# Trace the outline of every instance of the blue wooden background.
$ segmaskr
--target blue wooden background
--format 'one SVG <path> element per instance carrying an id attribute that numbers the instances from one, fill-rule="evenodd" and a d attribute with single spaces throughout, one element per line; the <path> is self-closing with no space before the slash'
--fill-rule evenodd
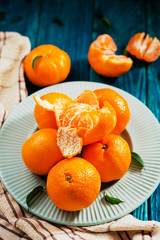
<path id="1" fill-rule="evenodd" d="M 124 75 L 118 78 L 108 78 L 102 77 L 95 73 L 89 65 L 87 56 L 90 43 L 100 34 L 107 33 L 111 35 L 115 41 L 118 48 L 117 54 L 123 54 L 123 51 L 129 40 L 136 32 L 144 32 L 148 33 L 153 37 L 155 36 L 160 39 L 160 1 L 138 0 L 140 1 L 130 0 L 54 0 L 0 0 L 0 27 L 1 31 L 16 31 L 30 38 L 32 49 L 37 46 L 43 44 L 53 44 L 66 51 L 70 56 L 72 65 L 70 73 L 66 81 L 78 81 L 78 80 L 99 82 L 109 84 L 125 90 L 141 100 L 151 110 L 158 120 L 160 120 L 160 59 L 153 63 L 149 64 L 142 61 L 138 60 L 133 57 L 134 63 L 132 69 Z M 134 216 L 142 220 L 155 220 L 160 221 L 160 185 L 149 199 L 137 209 L 133 213 Z M 28 94 L 32 93 L 40 88 L 33 85 L 26 79 Z M 100 20 L 103 16 L 107 18 L 111 21 L 111 27 L 109 27 Z M 54 18 L 60 18 L 64 24 L 56 23 Z"/>

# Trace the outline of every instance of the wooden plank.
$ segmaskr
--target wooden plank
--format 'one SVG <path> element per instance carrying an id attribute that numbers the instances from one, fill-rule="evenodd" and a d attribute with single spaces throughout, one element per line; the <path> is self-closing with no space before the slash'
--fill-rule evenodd
<path id="1" fill-rule="evenodd" d="M 98 35 L 106 33 L 112 36 L 116 44 L 118 49 L 117 54 L 123 54 L 124 49 L 126 46 L 129 40 L 136 32 L 140 32 L 144 30 L 145 26 L 144 6 L 142 1 L 135 2 L 134 0 L 130 1 L 120 1 L 116 0 L 110 1 L 105 1 L 101 0 L 99 1 L 95 1 L 94 9 L 96 14 L 98 11 L 100 16 L 105 17 L 109 19 L 111 23 L 111 27 L 109 28 L 100 21 L 100 19 L 95 16 L 93 22 L 93 27 L 92 40 L 96 39 Z M 90 75 L 89 77 L 91 81 L 103 82 L 120 88 L 125 90 L 142 99 L 143 103 L 145 100 L 145 96 L 139 95 L 138 92 L 145 93 L 145 81 L 144 83 L 145 75 L 145 66 L 138 62 L 134 62 L 134 64 L 130 72 L 122 76 L 115 78 L 102 77 L 94 72 L 94 70 L 90 67 Z M 142 87 L 142 91 L 137 91 Z"/>
<path id="2" fill-rule="evenodd" d="M 89 66 L 87 58 L 88 50 L 89 45 L 91 40 L 92 22 L 92 0 L 87 1 L 83 0 L 73 1 L 72 0 L 66 1 L 61 0 L 57 1 L 48 0 L 47 3 L 43 1 L 42 9 L 40 18 L 38 38 L 37 45 L 44 44 L 52 44 L 62 49 L 68 53 L 71 59 L 71 71 L 66 81 L 88 80 L 88 76 Z M 64 24 L 59 24 L 55 22 L 55 18 L 60 18 Z"/>
<path id="3" fill-rule="evenodd" d="M 35 47 L 37 34 L 39 19 L 39 7 L 40 9 L 39 1 L 37 0 L 32 1 L 28 0 L 18 0 L 14 1 L 8 0 L 9 1 L 4 0 L 0 2 L 0 27 L 1 31 L 13 31 L 21 33 L 21 34 L 29 37 L 31 42 L 32 48 Z"/>
<path id="4" fill-rule="evenodd" d="M 31 44 L 32 50 L 35 46 L 36 48 L 37 40 L 37 36 L 39 28 L 39 16 L 41 8 L 41 1 L 37 0 L 32 1 L 28 0 L 22 0 L 10 1 L 12 0 L 4 1 L 6 0 L 0 2 L 4 4 L 1 4 L 0 13 L 0 27 L 1 31 L 14 31 L 19 33 L 25 36 L 29 37 Z M 41 89 L 31 83 L 26 76 L 26 84 L 28 91 L 29 95 L 34 92 Z"/>
<path id="5" fill-rule="evenodd" d="M 147 65 L 147 105 L 149 108 L 159 121 L 160 121 L 160 89 L 159 74 L 160 58 L 154 62 Z M 160 20 L 160 2 L 156 1 L 147 1 L 146 6 L 147 10 L 146 25 L 146 30 L 148 34 L 152 37 L 156 37 L 160 40 L 159 24 Z M 149 215 L 149 219 L 153 219 L 159 221 L 160 221 L 160 185 L 159 185 L 155 192 L 152 195 L 149 200 L 149 205 L 148 209 Z"/>
<path id="6" fill-rule="evenodd" d="M 138 1 L 135 5 L 135 0 L 129 1 L 120 1 L 116 0 L 110 1 L 97 0 L 95 2 L 94 11 L 101 16 L 97 18 L 96 13 L 93 22 L 93 27 L 92 40 L 96 39 L 98 35 L 106 33 L 112 36 L 116 44 L 118 49 L 117 54 L 123 54 L 123 51 L 129 40 L 132 36 L 138 32 L 146 31 L 145 30 L 146 25 L 145 22 L 146 17 L 144 1 Z M 131 56 L 134 62 L 132 69 L 127 73 L 117 78 L 113 78 L 103 77 L 95 73 L 91 67 L 90 70 L 90 75 L 89 77 L 90 81 L 102 82 L 125 90 L 133 95 L 144 103 L 146 103 L 146 93 L 147 89 L 146 82 L 146 63 L 139 60 Z M 148 201 L 143 204 L 132 213 L 134 216 L 142 220 L 148 220 Z M 109 19 L 111 23 L 111 27 L 109 28 L 100 22 L 99 18 L 101 17 L 105 17 Z"/>

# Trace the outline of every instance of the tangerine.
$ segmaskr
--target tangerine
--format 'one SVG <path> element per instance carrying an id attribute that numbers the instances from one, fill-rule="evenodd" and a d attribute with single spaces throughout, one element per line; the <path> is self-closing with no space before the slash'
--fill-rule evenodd
<path id="1" fill-rule="evenodd" d="M 41 45 L 35 48 L 25 57 L 24 62 L 24 70 L 29 80 L 34 84 L 42 87 L 47 86 L 58 83 L 64 81 L 67 77 L 70 71 L 71 66 L 71 62 L 69 57 L 67 53 L 59 48 L 53 45 L 47 44 L 49 45 Z"/>
<path id="2" fill-rule="evenodd" d="M 100 89 L 97 89 L 94 91 L 99 100 L 99 102 L 100 108 L 104 106 L 105 102 L 106 101 L 110 103 L 110 104 L 115 110 L 117 118 L 116 126 L 112 132 L 113 134 L 117 134 L 118 135 L 122 133 L 126 127 L 129 121 L 130 117 L 130 112 L 128 104 L 126 100 L 118 93 L 112 89 L 108 88 L 104 88 Z"/>
<path id="3" fill-rule="evenodd" d="M 33 172 L 40 175 L 47 175 L 51 167 L 54 165 L 63 158 L 63 157 L 59 148 L 57 145 L 57 140 L 56 142 L 57 134 L 57 130 L 49 128 L 45 128 L 47 129 L 41 129 L 36 132 L 29 138 L 25 141 L 22 147 L 21 154 L 22 152 L 22 158 L 26 166 Z"/>
<path id="4" fill-rule="evenodd" d="M 116 113 L 114 109 L 110 104 L 106 102 L 102 108 L 99 107 L 98 99 L 95 93 L 92 91 L 87 90 L 79 95 L 77 99 L 75 99 L 72 103 L 68 104 L 62 112 L 58 112 L 53 104 L 50 104 L 48 101 L 40 99 L 38 95 L 33 96 L 35 100 L 40 106 L 49 111 L 54 111 L 58 126 L 57 143 L 64 157 L 71 157 L 76 155 L 76 154 L 81 152 L 82 146 L 82 140 L 84 145 L 86 145 L 100 140 L 106 135 L 110 133 L 114 128 L 116 124 Z M 78 145 L 75 147 L 76 143 Z"/>
<path id="5" fill-rule="evenodd" d="M 135 56 L 137 58 L 141 60 L 147 61 L 148 62 L 152 62 L 156 60 L 160 55 L 160 41 L 155 37 L 154 39 L 147 34 L 146 37 L 144 32 L 140 33 L 138 33 L 133 36 L 130 40 L 127 46 L 127 51 L 131 54 Z"/>
<path id="6" fill-rule="evenodd" d="M 34 116 L 39 128 L 39 129 L 48 128 L 53 128 L 57 129 L 57 122 L 55 114 L 55 112 L 53 111 L 48 110 L 38 104 L 36 104 L 34 110 Z M 45 100 L 54 105 L 56 105 L 59 110 L 59 111 L 63 111 L 63 110 L 67 105 L 73 101 L 71 98 L 64 94 L 56 92 L 52 92 L 41 96 L 42 101 L 43 100 Z"/>
<path id="7" fill-rule="evenodd" d="M 77 211 L 81 209 L 85 208 L 91 205 L 96 199 L 99 193 L 101 185 L 101 179 L 99 174 L 95 167 L 90 163 L 84 159 L 77 157 L 67 159 L 63 159 L 53 167 L 50 169 L 47 179 L 47 191 L 50 198 L 55 205 L 59 208 L 63 210 L 70 211 Z"/>
<path id="8" fill-rule="evenodd" d="M 92 42 L 89 48 L 88 57 L 89 62 L 94 71 L 101 75 L 109 77 L 117 77 L 129 71 L 133 64 L 133 61 L 129 58 L 125 56 L 121 55 L 116 55 L 115 52 L 117 49 L 116 45 L 112 37 L 107 34 L 104 34 L 99 36 L 96 40 Z"/>
<path id="9" fill-rule="evenodd" d="M 94 165 L 99 172 L 101 177 L 101 181 L 104 182 L 109 182 L 111 181 L 120 179 L 128 170 L 131 163 L 131 154 L 130 149 L 128 144 L 124 139 L 119 136 L 113 134 L 109 134 L 111 135 L 107 136 L 101 141 L 88 145 L 83 148 L 82 157 Z"/>
<path id="10" fill-rule="evenodd" d="M 84 92 L 79 95 L 78 98 L 73 101 L 73 103 L 69 104 L 60 116 L 60 126 L 64 128 L 75 129 L 77 130 L 77 134 L 83 139 L 83 145 L 85 145 L 98 141 L 111 132 L 114 128 L 115 127 L 117 118 L 116 117 L 116 113 L 112 106 L 108 103 L 106 103 L 101 109 L 98 104 L 98 99 L 96 95 L 93 91 L 85 91 L 85 95 L 84 96 Z M 94 104 L 87 104 L 88 100 L 90 103 L 91 99 Z M 95 97 L 95 99 L 90 98 L 89 96 Z"/>

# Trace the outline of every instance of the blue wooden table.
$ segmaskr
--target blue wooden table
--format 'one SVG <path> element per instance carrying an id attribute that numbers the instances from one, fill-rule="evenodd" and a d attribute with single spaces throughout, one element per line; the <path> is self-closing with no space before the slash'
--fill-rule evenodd
<path id="1" fill-rule="evenodd" d="M 90 43 L 100 34 L 107 33 L 112 36 L 115 41 L 118 48 L 117 54 L 123 54 L 123 51 L 129 40 L 136 32 L 145 32 L 160 39 L 160 1 L 138 0 L 140 1 L 130 0 L 72 0 L 18 0 L 14 1 L 10 0 L 0 0 L 0 27 L 1 31 L 16 31 L 30 38 L 32 49 L 37 46 L 43 44 L 53 44 L 66 51 L 70 56 L 72 65 L 70 73 L 66 81 L 76 81 L 80 80 L 87 81 L 92 81 L 104 83 L 123 89 L 139 99 L 151 110 L 158 120 L 160 120 L 160 57 L 156 62 L 149 64 L 133 58 L 134 62 L 132 69 L 127 73 L 120 77 L 111 79 L 99 76 L 89 65 L 88 60 L 88 51 Z M 134 216 L 142 220 L 155 220 L 160 221 L 160 185 L 148 200 L 132 213 Z M 27 88 L 29 95 L 40 88 L 33 85 L 26 79 Z M 110 27 L 101 21 L 102 16 L 108 18 L 111 23 Z M 63 22 L 54 21 L 57 18 Z"/>

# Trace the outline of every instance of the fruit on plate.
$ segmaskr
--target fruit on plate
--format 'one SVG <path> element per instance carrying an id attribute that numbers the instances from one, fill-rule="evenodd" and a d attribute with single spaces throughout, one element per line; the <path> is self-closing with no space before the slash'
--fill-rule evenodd
<path id="1" fill-rule="evenodd" d="M 88 91 L 88 90 L 81 93 L 77 99 L 76 99 L 69 105 L 66 108 L 60 116 L 60 127 L 63 127 L 69 129 L 76 129 L 77 133 L 83 140 L 83 145 L 87 145 L 91 143 L 95 142 L 103 138 L 103 136 L 110 133 L 114 128 L 116 123 L 116 114 L 112 106 L 106 102 L 102 108 L 100 108 L 98 103 L 98 99 L 96 95 L 93 91 Z M 94 96 L 97 103 L 97 104 L 94 105 L 90 103 L 90 104 L 84 101 L 84 93 L 88 98 L 90 102 L 90 96 Z"/>
<path id="2" fill-rule="evenodd" d="M 120 55 L 116 55 L 115 53 L 117 49 L 117 47 L 112 37 L 107 34 L 104 34 L 99 36 L 96 40 L 92 42 L 89 48 L 88 57 L 89 62 L 94 71 L 101 75 L 108 77 L 117 77 L 129 71 L 133 64 L 133 63 L 132 59 L 126 56 Z"/>
<path id="3" fill-rule="evenodd" d="M 38 104 L 36 104 L 34 110 L 34 116 L 39 128 L 39 129 L 46 128 L 53 128 L 57 129 L 57 123 L 54 111 L 50 111 L 44 108 Z M 42 96 L 41 97 L 42 100 L 45 100 L 54 105 L 56 105 L 57 110 L 59 110 L 59 112 L 66 108 L 66 106 L 72 102 L 74 101 L 71 98 L 64 94 L 56 92 L 50 92 L 52 93 L 48 93 Z"/>
<path id="4" fill-rule="evenodd" d="M 55 106 L 46 101 L 42 100 L 38 95 L 34 95 L 34 98 L 37 104 L 38 104 L 45 109 L 49 110 L 54 112 L 57 120 L 58 130 L 57 139 L 57 143 L 60 148 L 62 153 L 64 157 L 71 157 L 81 152 L 82 148 L 82 145 L 86 145 L 100 140 L 106 135 L 110 133 L 114 128 L 116 124 L 117 116 L 116 118 L 116 113 L 113 107 L 107 102 L 100 108 L 97 96 L 93 91 L 86 90 L 77 97 L 72 103 L 68 104 L 66 108 L 59 114 Z"/>
<path id="5" fill-rule="evenodd" d="M 129 146 L 127 142 L 121 137 L 114 134 L 110 134 L 110 135 L 105 137 L 102 141 L 97 142 L 84 147 L 82 154 L 82 157 L 94 165 L 100 174 L 102 183 L 103 182 L 108 182 L 119 179 L 127 172 L 129 167 L 131 163 L 131 154 Z"/>
<path id="6" fill-rule="evenodd" d="M 24 143 L 22 147 L 22 158 L 26 166 L 33 172 L 40 175 L 47 175 L 47 181 L 46 186 L 48 195 L 54 204 L 60 209 L 68 211 L 77 211 L 91 205 L 96 199 L 100 191 L 101 186 L 101 182 L 108 182 L 120 179 L 127 171 L 131 162 L 131 153 L 128 143 L 118 135 L 124 130 L 130 118 L 130 113 L 128 105 L 125 99 L 114 90 L 107 88 L 93 90 L 86 90 L 79 94 L 77 98 L 73 100 L 65 94 L 54 92 L 48 93 L 40 97 L 36 93 L 33 97 L 36 103 L 34 111 L 35 118 L 40 129 L 36 132 L 28 139 Z"/>
<path id="7" fill-rule="evenodd" d="M 95 167 L 90 163 L 84 159 L 77 157 L 68 159 L 64 159 L 51 168 L 48 175 L 47 180 L 47 191 L 49 196 L 54 204 L 58 207 L 63 210 L 70 211 L 77 211 L 81 209 L 85 208 L 91 205 L 96 199 L 99 193 L 101 185 L 101 179 L 99 174 Z"/>
<path id="8" fill-rule="evenodd" d="M 45 128 L 40 130 L 36 132 L 29 138 L 25 141 L 22 147 L 22 152 L 21 150 L 23 160 L 27 167 L 33 172 L 40 175 L 47 175 L 52 166 L 54 165 L 63 158 L 63 157 L 59 148 L 57 145 L 57 140 L 56 142 L 57 134 L 57 130 L 49 128 Z"/>
<path id="9" fill-rule="evenodd" d="M 103 107 L 105 102 L 107 101 L 114 109 L 116 113 L 117 119 L 116 125 L 112 132 L 113 133 L 118 135 L 122 133 L 126 127 L 129 121 L 130 117 L 130 112 L 128 104 L 126 100 L 118 93 L 112 89 L 108 88 L 104 88 L 100 89 L 97 89 L 94 91 L 98 99 L 100 107 L 101 108 Z"/>
<path id="10" fill-rule="evenodd" d="M 135 56 L 137 58 L 141 60 L 147 61 L 148 62 L 152 62 L 156 60 L 160 55 L 160 42 L 155 36 L 154 39 L 147 34 L 147 36 L 143 31 L 142 33 L 138 33 L 133 36 L 130 40 L 127 46 L 127 51 L 131 54 Z"/>
<path id="11" fill-rule="evenodd" d="M 70 71 L 71 65 L 70 57 L 69 56 L 66 52 L 55 46 L 50 44 L 46 45 L 41 45 L 35 48 L 25 57 L 24 62 L 24 70 L 29 80 L 34 84 L 42 87 L 51 85 L 64 81 L 67 77 Z"/>

